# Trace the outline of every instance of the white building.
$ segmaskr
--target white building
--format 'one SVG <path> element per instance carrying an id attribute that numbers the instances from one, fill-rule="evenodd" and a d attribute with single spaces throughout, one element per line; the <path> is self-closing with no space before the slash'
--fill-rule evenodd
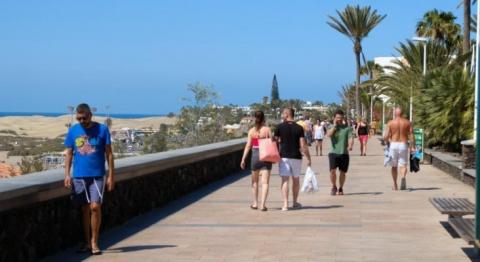
<path id="1" fill-rule="evenodd" d="M 375 64 L 377 64 L 381 66 L 384 70 L 385 74 L 390 74 L 393 72 L 389 69 L 386 68 L 388 67 L 397 67 L 398 69 L 398 65 L 394 62 L 399 61 L 400 61 L 404 62 L 404 58 L 402 57 L 375 57 L 374 60 Z"/>

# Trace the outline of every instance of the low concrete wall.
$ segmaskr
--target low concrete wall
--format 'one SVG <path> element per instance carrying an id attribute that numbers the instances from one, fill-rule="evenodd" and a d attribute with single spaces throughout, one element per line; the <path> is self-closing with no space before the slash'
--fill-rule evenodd
<path id="1" fill-rule="evenodd" d="M 121 224 L 133 217 L 149 211 L 198 188 L 227 176 L 238 171 L 244 145 L 246 139 L 240 139 L 186 149 L 177 150 L 142 156 L 123 159 L 116 161 L 115 175 L 116 185 L 114 192 L 105 194 L 104 212 L 102 226 L 102 230 Z M 0 180 L 0 261 L 34 261 L 75 244 L 82 240 L 79 209 L 74 208 L 70 200 L 70 192 L 63 187 L 63 170 L 51 170 L 44 172 L 8 179 Z"/>
<path id="2" fill-rule="evenodd" d="M 439 169 L 445 172 L 455 178 L 469 185 L 474 186 L 475 182 L 475 170 L 469 169 L 463 169 L 462 167 L 463 163 L 462 159 L 455 157 L 445 153 L 432 151 L 425 151 L 424 156 L 424 162 L 430 164 Z"/>

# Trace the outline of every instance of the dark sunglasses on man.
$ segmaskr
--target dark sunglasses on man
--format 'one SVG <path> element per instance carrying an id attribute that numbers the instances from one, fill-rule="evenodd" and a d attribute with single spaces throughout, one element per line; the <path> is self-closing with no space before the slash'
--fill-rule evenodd
<path id="1" fill-rule="evenodd" d="M 78 122 L 87 121 L 88 121 L 90 116 L 86 115 L 88 116 L 77 116 L 76 119 Z"/>

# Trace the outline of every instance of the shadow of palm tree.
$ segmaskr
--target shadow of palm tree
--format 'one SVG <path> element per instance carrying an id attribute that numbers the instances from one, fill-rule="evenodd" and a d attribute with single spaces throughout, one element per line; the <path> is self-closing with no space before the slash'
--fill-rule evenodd
<path id="1" fill-rule="evenodd" d="M 346 193 L 343 195 L 380 195 L 384 193 L 382 192 L 356 192 L 352 193 Z"/>
<path id="2" fill-rule="evenodd" d="M 342 205 L 327 205 L 323 206 L 302 206 L 302 208 L 291 208 L 291 206 L 288 210 L 289 212 L 293 211 L 297 211 L 307 209 L 315 209 L 319 210 L 323 209 L 340 208 L 345 207 Z M 279 208 L 270 208 L 267 210 L 272 211 L 280 211 L 283 209 Z"/>
<path id="3" fill-rule="evenodd" d="M 428 191 L 435 190 L 439 190 L 442 188 L 434 187 L 427 187 L 423 188 L 409 188 L 408 191 Z"/>
<path id="4" fill-rule="evenodd" d="M 345 206 L 341 205 L 327 205 L 325 206 L 304 206 L 300 209 L 324 209 L 341 208 Z"/>
<path id="5" fill-rule="evenodd" d="M 111 248 L 104 251 L 104 253 L 109 253 L 132 252 L 145 250 L 160 249 L 165 248 L 169 248 L 178 247 L 175 245 L 140 245 L 136 246 L 127 246 L 115 248 Z"/>

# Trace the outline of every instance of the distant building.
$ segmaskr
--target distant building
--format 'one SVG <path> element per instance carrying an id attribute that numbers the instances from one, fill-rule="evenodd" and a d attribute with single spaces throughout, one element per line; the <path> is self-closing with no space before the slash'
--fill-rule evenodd
<path id="1" fill-rule="evenodd" d="M 232 112 L 238 115 L 239 114 L 249 115 L 253 112 L 252 111 L 251 107 L 247 106 L 239 106 L 232 108 Z"/>
<path id="2" fill-rule="evenodd" d="M 0 163 L 0 179 L 3 178 L 7 178 L 21 175 L 21 171 L 20 168 L 9 164 L 4 163 Z"/>
<path id="3" fill-rule="evenodd" d="M 204 116 L 200 117 L 197 123 L 197 127 L 206 126 L 204 125 L 210 124 L 213 120 L 213 118 L 211 117 L 202 117 Z"/>
<path id="4" fill-rule="evenodd" d="M 382 67 L 384 71 L 384 73 L 388 75 L 392 73 L 391 69 L 388 69 L 388 67 L 397 67 L 398 69 L 398 64 L 394 62 L 399 61 L 406 63 L 405 59 L 402 57 L 375 57 L 374 60 L 374 62 Z"/>
<path id="5" fill-rule="evenodd" d="M 302 110 L 305 111 L 317 111 L 323 114 L 324 114 L 328 111 L 328 107 L 326 106 L 317 105 L 313 105 L 313 103 L 309 101 L 308 101 L 303 105 L 302 106 Z"/>
<path id="6" fill-rule="evenodd" d="M 65 166 L 65 157 L 66 153 L 65 151 L 61 153 L 50 153 L 43 156 L 42 157 L 42 161 L 44 169 L 47 170 L 53 169 L 64 168 Z"/>
<path id="7" fill-rule="evenodd" d="M 255 118 L 250 116 L 246 116 L 248 117 L 243 117 L 240 122 L 240 124 L 251 125 L 255 122 Z"/>

